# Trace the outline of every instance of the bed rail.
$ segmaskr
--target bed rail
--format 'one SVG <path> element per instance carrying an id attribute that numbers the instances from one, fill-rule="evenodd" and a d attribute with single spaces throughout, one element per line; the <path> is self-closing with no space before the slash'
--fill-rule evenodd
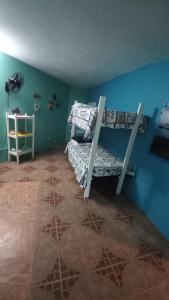
<path id="1" fill-rule="evenodd" d="M 88 171 L 87 180 L 87 184 L 84 193 L 84 198 L 88 198 L 89 197 L 91 182 L 92 178 L 93 168 L 94 160 L 97 148 L 100 131 L 101 126 L 102 124 L 102 120 L 104 108 L 105 107 L 106 97 L 100 96 L 99 102 L 98 111 L 97 121 L 96 121 L 94 137 L 92 143 L 90 155 L 89 162 Z"/>
<path id="2" fill-rule="evenodd" d="M 123 164 L 121 175 L 120 174 L 119 180 L 116 191 L 116 193 L 118 196 L 121 192 L 124 180 L 127 169 L 130 159 L 134 145 L 134 144 L 139 127 L 141 120 L 142 117 L 144 112 L 144 107 L 142 103 L 139 103 L 138 109 L 137 112 L 137 116 L 136 121 L 132 130 L 129 141 L 126 152 L 124 159 Z"/>

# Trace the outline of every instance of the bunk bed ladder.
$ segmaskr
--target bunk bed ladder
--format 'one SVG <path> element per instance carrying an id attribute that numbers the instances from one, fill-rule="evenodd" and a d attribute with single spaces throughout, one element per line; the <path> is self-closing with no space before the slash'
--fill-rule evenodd
<path id="1" fill-rule="evenodd" d="M 87 180 L 87 184 L 84 193 L 84 198 L 88 198 L 89 196 L 91 183 L 93 170 L 94 160 L 97 148 L 100 131 L 100 130 L 102 123 L 102 118 L 105 104 L 106 100 L 106 97 L 100 96 L 98 108 L 98 114 L 95 129 L 94 137 L 92 143 L 90 155 L 89 160 L 88 171 Z"/>
<path id="2" fill-rule="evenodd" d="M 132 152 L 135 140 L 137 133 L 141 120 L 144 111 L 144 107 L 142 103 L 139 103 L 138 109 L 137 112 L 137 116 L 136 121 L 131 133 L 129 141 L 126 152 L 125 157 L 123 163 L 122 171 L 120 176 L 116 191 L 116 195 L 119 195 L 121 192 L 125 176 L 130 159 Z"/>

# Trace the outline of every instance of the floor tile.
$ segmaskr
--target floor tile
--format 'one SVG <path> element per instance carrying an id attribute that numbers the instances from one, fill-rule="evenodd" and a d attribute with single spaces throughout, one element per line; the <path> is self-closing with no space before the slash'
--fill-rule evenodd
<path id="1" fill-rule="evenodd" d="M 21 285 L 5 284 L 0 284 L 0 300 L 14 300 L 18 299 L 23 300 L 30 300 L 30 285 L 25 285 L 19 286 Z"/>
<path id="2" fill-rule="evenodd" d="M 50 282 L 52 280 L 48 277 L 50 277 L 51 271 L 52 273 L 55 268 L 55 273 L 58 273 L 54 275 L 59 279 L 60 277 L 58 261 L 59 260 L 58 255 L 58 249 L 56 240 L 50 235 L 48 233 L 40 232 L 40 235 L 38 244 L 36 250 L 34 254 L 33 260 L 32 281 L 33 285 L 34 284 Z"/>
<path id="3" fill-rule="evenodd" d="M 146 217 L 132 203 L 125 195 L 115 196 L 99 184 L 98 190 L 97 183 L 93 184 L 91 196 L 88 201 L 84 201 L 83 192 L 76 180 L 71 167 L 63 151 L 57 150 L 38 155 L 34 161 L 25 161 L 17 166 L 14 162 L 0 164 L 0 173 L 1 177 L 0 190 L 0 235 L 1 239 L 0 248 L 0 300 L 28 300 L 31 292 L 31 300 L 74 300 L 78 299 L 93 300 L 133 300 L 138 299 L 155 300 L 153 299 L 165 300 L 169 298 L 169 242 L 165 240 Z M 39 189 L 36 181 L 40 182 Z M 30 291 L 30 283 L 32 283 L 32 288 Z"/>
<path id="4" fill-rule="evenodd" d="M 0 203 L 0 207 L 7 207 L 14 208 L 18 207 L 23 208 L 21 207 L 27 208 L 25 207 L 31 208 L 37 206 L 38 202 L 38 195 L 40 187 L 39 182 L 20 182 L 22 183 L 16 182 L 10 182 L 8 183 L 4 183 L 0 185 L 0 199 L 1 199 Z"/>
<path id="5" fill-rule="evenodd" d="M 19 257 L 7 258 L 3 260 L 1 258 L 0 263 L 0 283 L 3 284 L 11 284 L 21 286 L 26 285 L 31 283 L 31 279 L 32 261 L 32 256 L 28 256 L 30 257 Z"/>

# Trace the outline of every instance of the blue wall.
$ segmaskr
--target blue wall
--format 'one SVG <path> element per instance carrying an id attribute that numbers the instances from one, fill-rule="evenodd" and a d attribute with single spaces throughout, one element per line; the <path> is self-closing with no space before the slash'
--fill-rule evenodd
<path id="1" fill-rule="evenodd" d="M 135 179 L 127 178 L 125 182 L 125 190 L 131 199 L 141 208 L 164 235 L 165 237 L 169 239 L 169 161 L 155 155 L 150 152 L 150 147 L 157 125 L 161 106 L 164 100 L 169 100 L 169 60 L 157 64 L 149 65 L 135 71 L 119 77 L 111 81 L 89 90 L 89 101 L 96 101 L 100 95 L 107 96 L 107 107 L 119 110 L 128 111 L 136 111 L 139 102 L 143 102 L 145 107 L 145 114 L 151 117 L 151 123 L 148 132 L 144 135 L 138 134 L 131 161 L 137 166 L 137 175 Z M 129 135 L 129 132 L 125 130 L 102 129 L 100 141 L 105 146 L 120 156 L 124 155 Z"/>

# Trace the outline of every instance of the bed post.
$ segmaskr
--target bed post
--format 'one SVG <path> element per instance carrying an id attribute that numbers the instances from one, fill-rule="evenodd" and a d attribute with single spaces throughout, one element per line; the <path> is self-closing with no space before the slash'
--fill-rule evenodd
<path id="1" fill-rule="evenodd" d="M 76 128 L 75 124 L 72 124 L 71 129 L 71 139 L 75 134 L 75 126 Z M 74 104 L 79 103 L 77 102 L 79 101 L 75 100 Z"/>
<path id="2" fill-rule="evenodd" d="M 130 159 L 133 148 L 137 133 L 141 120 L 144 111 L 144 107 L 142 103 L 141 104 L 140 102 L 138 107 L 136 121 L 132 130 L 129 141 L 126 152 L 123 163 L 121 175 L 120 174 L 119 180 L 116 191 L 116 195 L 119 195 L 121 192 L 122 187 L 124 180 L 127 169 Z"/>
<path id="3" fill-rule="evenodd" d="M 90 155 L 89 160 L 88 171 L 87 180 L 87 184 L 84 193 L 84 198 L 88 198 L 89 196 L 91 183 L 92 177 L 94 160 L 97 148 L 98 141 L 100 132 L 100 130 L 102 123 L 102 118 L 105 104 L 106 98 L 107 97 L 100 96 L 98 108 L 98 112 L 96 124 L 95 129 L 94 136 L 91 147 Z"/>

